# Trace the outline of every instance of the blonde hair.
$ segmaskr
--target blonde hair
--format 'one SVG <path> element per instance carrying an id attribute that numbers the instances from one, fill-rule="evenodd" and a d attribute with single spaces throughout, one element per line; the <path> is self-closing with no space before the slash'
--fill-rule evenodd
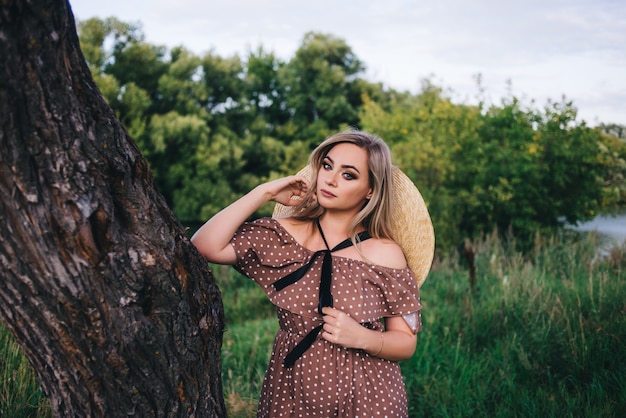
<path id="1" fill-rule="evenodd" d="M 297 219 L 303 221 L 311 221 L 320 217 L 325 211 L 313 197 L 317 188 L 317 175 L 327 154 L 336 145 L 342 143 L 351 143 L 365 150 L 368 156 L 368 170 L 370 186 L 372 190 L 372 196 L 354 218 L 350 226 L 350 237 L 355 244 L 359 226 L 364 227 L 373 238 L 383 238 L 394 239 L 390 224 L 393 187 L 392 183 L 393 179 L 390 149 L 381 138 L 366 132 L 355 130 L 348 130 L 331 136 L 324 140 L 312 153 L 309 159 L 312 176 L 309 189 L 299 205 L 295 207 L 293 216 Z"/>

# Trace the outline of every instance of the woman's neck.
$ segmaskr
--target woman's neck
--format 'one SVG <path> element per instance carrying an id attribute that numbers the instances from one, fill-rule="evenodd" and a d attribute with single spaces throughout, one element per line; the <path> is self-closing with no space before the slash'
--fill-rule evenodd
<path id="1" fill-rule="evenodd" d="M 339 216 L 326 212 L 318 220 L 320 226 L 328 243 L 331 247 L 341 242 L 347 238 L 351 237 L 351 231 L 350 226 L 354 215 Z"/>

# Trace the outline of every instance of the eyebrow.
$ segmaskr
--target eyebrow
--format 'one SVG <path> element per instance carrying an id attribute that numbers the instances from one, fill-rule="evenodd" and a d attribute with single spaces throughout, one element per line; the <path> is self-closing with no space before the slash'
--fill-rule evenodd
<path id="1" fill-rule="evenodd" d="M 347 168 L 355 170 L 358 174 L 361 174 L 359 170 L 354 166 L 350 165 L 344 165 L 346 164 L 342 165 L 342 168 Z M 325 158 L 326 159 L 331 160 L 329 161 L 333 164 L 335 163 L 333 159 L 330 156 L 326 155 Z"/>

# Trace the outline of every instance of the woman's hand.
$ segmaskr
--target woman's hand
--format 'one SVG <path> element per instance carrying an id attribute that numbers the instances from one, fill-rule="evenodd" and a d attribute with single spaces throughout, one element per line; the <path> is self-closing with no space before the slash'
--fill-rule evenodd
<path id="1" fill-rule="evenodd" d="M 364 327 L 354 319 L 342 311 L 329 307 L 325 307 L 322 311 L 324 315 L 323 320 L 324 320 L 323 331 L 320 336 L 328 341 L 342 346 L 348 348 L 364 349 L 364 339 L 367 333 L 371 333 L 372 331 Z"/>
<path id="2" fill-rule="evenodd" d="M 404 319 L 400 316 L 385 318 L 385 332 L 371 330 L 363 326 L 344 312 L 330 307 L 326 307 L 322 309 L 324 323 L 321 335 L 325 340 L 348 348 L 361 349 L 373 356 L 395 361 L 407 359 L 413 355 L 416 345 L 416 337 L 410 329 Z"/>
<path id="3" fill-rule="evenodd" d="M 309 182 L 307 178 L 303 176 L 289 176 L 270 181 L 262 186 L 269 197 L 269 199 L 286 206 L 294 206 L 299 203 L 308 190 Z"/>
<path id="4" fill-rule="evenodd" d="M 307 191 L 309 182 L 305 176 L 292 176 L 274 180 L 260 185 L 215 215 L 196 231 L 191 241 L 204 256 L 211 262 L 221 264 L 234 264 L 237 260 L 236 253 L 230 242 L 239 227 L 243 223 L 261 206 L 272 200 L 287 206 L 293 206 L 298 204 Z"/>

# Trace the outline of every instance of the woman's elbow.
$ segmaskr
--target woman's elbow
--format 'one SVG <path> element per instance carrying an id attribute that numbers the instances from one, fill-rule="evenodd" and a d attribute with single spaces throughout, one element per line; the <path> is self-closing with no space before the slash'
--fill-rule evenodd
<path id="1" fill-rule="evenodd" d="M 236 254 L 233 247 L 229 244 L 225 247 L 221 249 L 217 249 L 213 247 L 200 239 L 193 239 L 196 237 L 192 237 L 191 242 L 196 248 L 207 260 L 209 262 L 217 264 L 224 264 L 231 265 L 235 264 L 236 260 Z"/>
<path id="2" fill-rule="evenodd" d="M 414 354 L 416 350 L 417 338 L 415 334 L 413 334 L 409 336 L 407 334 L 407 339 L 406 344 L 404 348 L 404 350 L 402 350 L 401 357 L 403 357 L 398 360 L 406 360 L 412 357 Z"/>

